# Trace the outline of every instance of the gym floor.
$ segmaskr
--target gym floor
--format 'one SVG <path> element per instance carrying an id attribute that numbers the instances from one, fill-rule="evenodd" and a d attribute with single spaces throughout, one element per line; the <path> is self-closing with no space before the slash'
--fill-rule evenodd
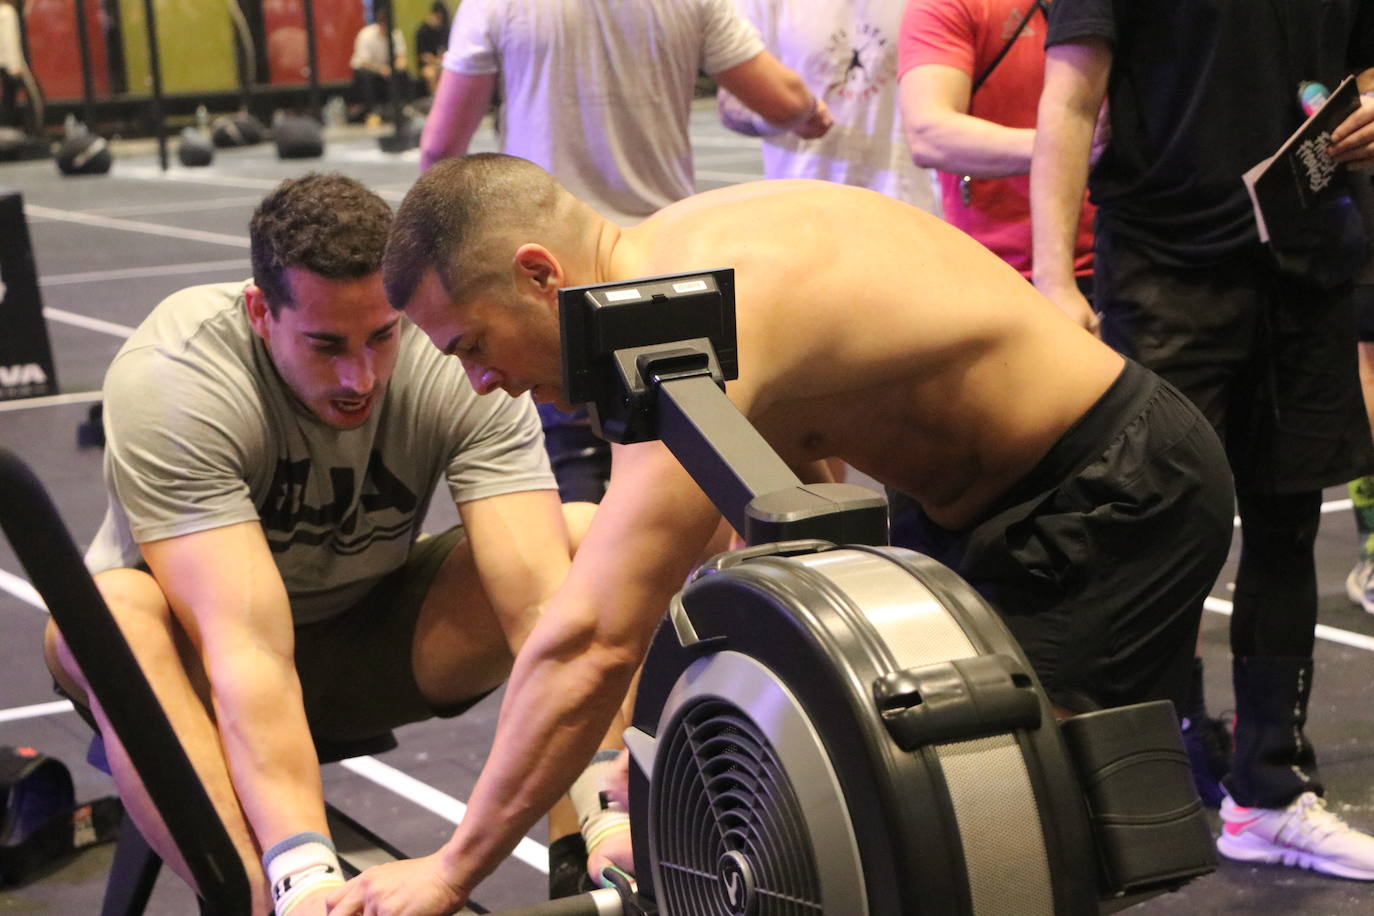
<path id="1" fill-rule="evenodd" d="M 84 548 L 104 512 L 100 451 L 77 448 L 76 429 L 98 397 L 105 368 L 130 332 L 160 299 L 183 286 L 248 277 L 247 222 L 256 202 L 281 179 L 311 169 L 336 169 L 358 178 L 396 205 L 417 174 L 417 154 L 384 154 L 360 128 L 329 134 L 324 160 L 279 161 L 271 145 L 219 152 L 210 168 L 159 170 L 155 149 L 149 142 L 117 146 L 115 167 L 107 177 L 62 178 L 50 161 L 0 165 L 0 187 L 22 191 L 61 395 L 0 404 L 0 442 L 31 464 L 45 483 L 79 545 Z M 1374 666 L 1374 618 L 1348 603 L 1342 585 L 1358 545 L 1345 491 L 1329 490 L 1318 547 L 1321 623 L 1309 734 L 1316 745 L 1332 809 L 1354 825 L 1374 833 L 1374 708 L 1369 687 Z M 418 724 L 399 729 L 400 748 L 384 755 L 325 766 L 324 781 L 330 800 L 409 854 L 429 853 L 448 836 L 485 758 L 499 706 L 499 693 L 456 721 Z M 0 546 L 0 745 L 32 746 L 65 762 L 74 774 L 79 801 L 113 793 L 109 778 L 84 762 L 90 729 L 54 694 L 38 648 L 46 614 L 27 583 L 7 541 Z M 1135 912 L 1345 914 L 1374 912 L 1374 886 L 1278 867 L 1250 867 L 1224 861 L 1213 875 L 1134 907 Z M 27 886 L 0 891 L 0 913 L 97 913 L 113 846 L 93 848 Z M 728 134 L 715 122 L 713 105 L 700 105 L 692 119 L 698 190 L 762 177 L 757 141 Z M 475 900 L 492 910 L 533 903 L 547 895 L 543 826 L 480 888 Z M 1230 566 L 1217 583 L 1202 623 L 1211 710 L 1226 710 L 1231 702 L 1227 632 Z M 180 916 L 197 911 L 190 890 L 164 869 L 147 912 L 161 916 Z M 445 528 L 457 513 L 441 498 L 426 528 Z M 473 151 L 496 149 L 493 133 L 483 127 Z"/>

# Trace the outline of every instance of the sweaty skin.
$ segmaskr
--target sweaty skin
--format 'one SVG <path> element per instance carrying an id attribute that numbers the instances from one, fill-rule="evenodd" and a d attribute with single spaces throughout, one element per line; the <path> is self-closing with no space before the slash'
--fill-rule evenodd
<path id="1" fill-rule="evenodd" d="M 726 393 L 787 461 L 797 466 L 833 456 L 918 498 L 937 524 L 964 527 L 1038 461 L 1048 449 L 1107 389 L 1122 369 L 1123 359 L 1076 325 L 996 256 L 931 215 L 866 190 L 819 182 L 781 181 L 734 186 L 680 201 L 633 228 L 621 229 L 575 208 L 581 218 L 548 220 L 542 229 L 507 235 L 511 280 L 467 302 L 452 302 L 431 271 L 404 308 L 437 346 L 461 358 L 476 389 L 560 399 L 557 288 L 722 267 L 735 267 L 740 374 Z M 473 792 L 467 815 L 445 846 L 428 858 L 371 869 L 334 897 L 334 913 L 442 913 L 457 908 L 582 769 L 607 726 L 662 614 L 717 526 L 719 515 L 661 443 L 616 447 L 611 484 L 562 588 L 547 607 L 514 665 L 490 758 Z"/>
<path id="2" fill-rule="evenodd" d="M 1053 442 L 1103 393 L 1123 367 L 1121 358 L 1057 317 L 1051 305 L 981 247 L 942 222 L 882 196 L 844 187 L 804 182 L 771 182 L 737 186 L 686 200 L 623 235 L 611 254 L 610 280 L 718 265 L 735 266 L 741 379 L 726 386 L 728 394 L 787 461 L 794 464 L 838 456 L 865 473 L 917 497 L 934 520 L 949 528 L 961 528 L 1033 466 Z"/>

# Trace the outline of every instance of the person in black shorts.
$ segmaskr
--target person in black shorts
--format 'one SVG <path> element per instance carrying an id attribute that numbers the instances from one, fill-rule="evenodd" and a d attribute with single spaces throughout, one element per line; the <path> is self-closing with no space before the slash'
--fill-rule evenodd
<path id="1" fill-rule="evenodd" d="M 1235 753 L 1221 805 L 1219 851 L 1230 859 L 1303 867 L 1353 879 L 1374 880 L 1374 838 L 1351 828 L 1326 808 L 1314 750 L 1304 733 L 1313 680 L 1317 590 L 1314 551 L 1323 489 L 1374 471 L 1374 452 L 1357 374 L 1351 288 L 1357 258 L 1324 272 L 1285 270 L 1262 243 L 1242 174 L 1277 150 L 1304 120 L 1298 91 L 1305 80 L 1333 87 L 1353 72 L 1366 92 L 1374 88 L 1374 3 L 1369 0 L 1300 0 L 1261 4 L 1240 0 L 1141 5 L 1109 0 L 1054 0 L 1047 35 L 1047 65 L 1031 170 L 1035 285 L 1071 316 L 1084 312 L 1072 280 L 1071 240 L 1086 175 L 1094 120 L 1106 95 L 1112 138 L 1090 173 L 1091 199 L 1098 205 L 1094 296 L 1104 342 L 1158 373 L 1190 398 L 1218 431 L 1234 473 L 1242 537 L 1230 630 L 1236 709 Z M 1374 165 L 1374 97 L 1364 97 L 1359 108 L 1331 133 L 1333 161 L 1352 166 Z M 1313 252 L 1355 250 L 1334 232 L 1327 239 L 1310 238 Z"/>
<path id="2" fill-rule="evenodd" d="M 801 479 L 826 480 L 831 457 L 914 497 L 929 523 L 956 534 L 943 558 L 984 592 L 1024 642 L 1051 698 L 1066 712 L 1179 696 L 1185 687 L 1203 605 L 1230 544 L 1233 503 L 1224 453 L 1210 424 L 1188 400 L 1069 321 L 1005 262 L 939 218 L 870 190 L 821 181 L 754 182 L 695 195 L 629 228 L 616 227 L 533 162 L 499 154 L 479 154 L 437 162 L 411 189 L 399 209 L 384 263 L 388 297 L 466 370 L 478 391 L 559 403 L 563 398 L 558 291 L 593 283 L 618 283 L 727 266 L 733 269 L 739 374 L 724 393 Z M 493 752 L 469 801 L 468 816 L 436 855 L 370 869 L 335 896 L 336 913 L 451 911 L 518 837 L 531 810 L 572 783 L 576 768 L 603 733 L 669 603 L 717 530 L 721 515 L 662 442 L 616 446 L 610 484 L 562 586 L 524 646 L 507 690 Z M 935 537 L 908 542 L 939 549 Z"/>
<path id="3" fill-rule="evenodd" d="M 1205 594 L 1189 576 L 1159 577 L 1158 569 L 1186 569 L 1190 552 L 1215 548 L 1198 539 L 1196 513 L 1210 493 L 1226 493 L 1232 483 L 1221 462 L 1200 463 L 1187 480 L 1176 479 L 1182 454 L 1212 451 L 1215 442 L 1181 393 L 1131 360 L 1097 403 L 1053 445 L 1032 470 L 962 531 L 947 531 L 932 521 L 911 498 L 890 489 L 892 543 L 921 551 L 955 569 L 997 609 L 1032 663 L 1051 698 L 1064 711 L 1083 712 L 1151 697 L 1172 699 L 1180 707 L 1186 697 L 1188 659 L 1176 651 L 1181 630 L 1194 623 L 1178 610 L 1198 606 Z"/>

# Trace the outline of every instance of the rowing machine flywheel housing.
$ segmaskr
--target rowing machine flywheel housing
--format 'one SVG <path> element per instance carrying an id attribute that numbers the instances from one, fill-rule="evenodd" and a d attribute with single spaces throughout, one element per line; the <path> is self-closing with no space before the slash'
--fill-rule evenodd
<path id="1" fill-rule="evenodd" d="M 898 547 L 835 547 L 821 542 L 792 542 L 725 554 L 700 569 L 679 595 L 650 647 L 627 740 L 631 753 L 631 811 L 640 888 L 666 916 L 731 916 L 1098 913 L 1100 862 L 1089 807 L 1049 704 L 1024 656 L 994 611 L 954 573 L 927 557 Z M 1172 830 L 1183 808 L 1189 837 L 1198 838 L 1185 761 L 1182 796 L 1167 807 Z M 1211 851 L 1204 821 L 1201 840 Z"/>

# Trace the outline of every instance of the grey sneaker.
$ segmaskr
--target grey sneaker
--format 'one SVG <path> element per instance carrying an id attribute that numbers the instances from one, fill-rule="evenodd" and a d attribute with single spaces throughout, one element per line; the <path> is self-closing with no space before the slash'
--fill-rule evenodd
<path id="1" fill-rule="evenodd" d="M 1305 792 L 1287 807 L 1278 809 L 1248 808 L 1236 805 L 1228 795 L 1221 804 L 1222 832 L 1217 841 L 1218 851 L 1229 859 L 1246 862 L 1275 864 L 1308 869 L 1344 878 L 1374 881 L 1374 838 L 1352 828 L 1326 808 L 1326 801 L 1312 792 Z"/>
<path id="2" fill-rule="evenodd" d="M 1357 562 L 1348 575 L 1346 581 L 1347 596 L 1351 602 L 1362 607 L 1366 612 L 1374 614 L 1374 558 L 1363 558 Z"/>

